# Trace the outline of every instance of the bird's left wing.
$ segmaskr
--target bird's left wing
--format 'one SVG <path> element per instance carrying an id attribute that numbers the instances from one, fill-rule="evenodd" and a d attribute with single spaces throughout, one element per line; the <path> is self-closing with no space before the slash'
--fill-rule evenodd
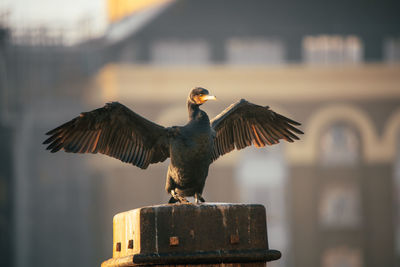
<path id="1" fill-rule="evenodd" d="M 79 116 L 47 133 L 50 137 L 43 144 L 51 144 L 46 148 L 54 153 L 62 149 L 67 152 L 80 153 L 101 153 L 118 159 L 124 162 L 130 163 L 143 169 L 147 168 L 149 164 L 163 161 L 169 157 L 169 148 L 167 134 L 167 129 L 142 117 L 123 105 L 117 102 L 107 103 L 104 107 L 88 112 L 84 112 Z"/>
<path id="2" fill-rule="evenodd" d="M 279 143 L 280 138 L 292 143 L 300 138 L 295 134 L 303 134 L 303 132 L 294 126 L 299 126 L 299 123 L 273 111 L 267 106 L 265 107 L 253 104 L 243 99 L 230 106 L 218 115 L 211 121 L 211 125 L 215 132 L 213 155 L 213 160 L 235 149 L 241 149 L 253 144 L 257 147 L 262 147 Z"/>

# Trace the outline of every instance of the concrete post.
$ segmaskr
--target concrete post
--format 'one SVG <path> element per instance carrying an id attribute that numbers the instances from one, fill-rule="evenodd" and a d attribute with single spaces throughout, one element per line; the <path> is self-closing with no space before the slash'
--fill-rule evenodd
<path id="1" fill-rule="evenodd" d="M 113 225 L 113 258 L 102 263 L 101 267 L 114 266 L 160 265 L 204 265 L 212 266 L 228 264 L 238 266 L 266 266 L 266 262 L 279 259 L 282 254 L 278 251 L 269 249 L 268 245 L 265 208 L 261 205 L 227 204 L 214 204 L 208 203 L 199 205 L 188 204 L 164 205 L 145 207 L 121 213 L 114 216 Z"/>

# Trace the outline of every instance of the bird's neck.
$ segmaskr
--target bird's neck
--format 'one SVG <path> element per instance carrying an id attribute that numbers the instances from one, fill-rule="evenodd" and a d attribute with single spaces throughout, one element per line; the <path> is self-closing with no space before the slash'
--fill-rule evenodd
<path id="1" fill-rule="evenodd" d="M 199 117 L 201 111 L 198 104 L 196 104 L 188 100 L 187 104 L 188 106 L 189 120 L 193 120 Z"/>

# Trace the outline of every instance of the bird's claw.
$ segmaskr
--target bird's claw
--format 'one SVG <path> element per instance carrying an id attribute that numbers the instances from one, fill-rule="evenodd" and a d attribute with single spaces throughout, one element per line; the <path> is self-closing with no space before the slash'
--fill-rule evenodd
<path id="1" fill-rule="evenodd" d="M 184 204 L 188 204 L 190 203 L 186 198 L 179 195 L 174 191 L 176 190 L 171 190 L 171 194 L 172 196 L 169 201 L 168 203 L 171 204 L 179 202 L 179 203 Z"/>
<path id="2" fill-rule="evenodd" d="M 199 193 L 195 193 L 195 204 L 199 205 L 200 204 L 205 202 L 205 201 L 201 194 Z"/>

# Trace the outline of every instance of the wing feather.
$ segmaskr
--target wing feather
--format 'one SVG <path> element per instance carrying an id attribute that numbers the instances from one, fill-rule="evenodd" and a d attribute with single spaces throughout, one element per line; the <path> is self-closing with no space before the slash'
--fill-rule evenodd
<path id="1" fill-rule="evenodd" d="M 211 125 L 215 132 L 213 160 L 235 149 L 241 149 L 253 144 L 257 147 L 262 147 L 279 143 L 280 138 L 292 143 L 300 138 L 296 134 L 304 134 L 301 130 L 295 127 L 302 124 L 286 117 L 273 111 L 267 106 L 258 106 L 243 99 L 231 105 L 212 120 Z"/>
<path id="2" fill-rule="evenodd" d="M 169 157 L 169 153 L 168 134 L 167 129 L 142 117 L 118 102 L 107 103 L 104 107 L 88 112 L 84 112 L 70 121 L 65 123 L 46 133 L 49 137 L 42 144 L 48 144 L 47 149 L 54 153 L 60 150 L 76 153 L 101 153 L 119 159 L 124 162 L 130 163 L 141 168 L 147 168 L 150 163 L 154 163 L 162 161 Z"/>

